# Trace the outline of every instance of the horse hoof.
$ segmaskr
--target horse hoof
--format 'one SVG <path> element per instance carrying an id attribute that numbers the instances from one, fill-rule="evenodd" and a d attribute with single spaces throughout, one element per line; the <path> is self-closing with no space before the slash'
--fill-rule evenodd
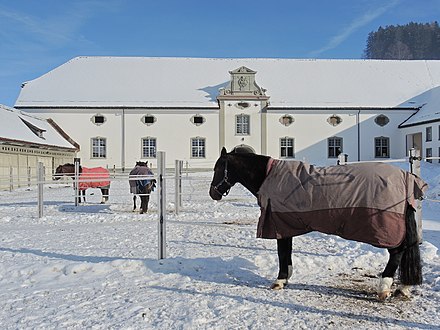
<path id="1" fill-rule="evenodd" d="M 396 289 L 395 294 L 396 296 L 400 296 L 406 299 L 410 299 L 411 297 L 411 286 L 405 285 L 401 285 Z"/>
<path id="2" fill-rule="evenodd" d="M 285 279 L 277 279 L 273 284 L 272 282 L 271 289 L 274 290 L 280 290 L 287 286 L 287 280 Z"/>
<path id="3" fill-rule="evenodd" d="M 379 301 L 383 302 L 384 301 L 391 296 L 391 291 L 383 291 L 385 292 L 380 292 L 378 293 L 378 297 Z"/>

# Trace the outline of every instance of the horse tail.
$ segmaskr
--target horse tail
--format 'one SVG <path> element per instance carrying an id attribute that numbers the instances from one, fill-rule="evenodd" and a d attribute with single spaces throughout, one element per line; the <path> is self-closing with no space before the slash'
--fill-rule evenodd
<path id="1" fill-rule="evenodd" d="M 399 270 L 399 279 L 403 285 L 418 285 L 422 284 L 422 269 L 417 227 L 415 216 L 415 210 L 412 206 L 408 204 L 406 210 L 405 221 L 406 219 L 406 232 L 404 241 L 402 244 L 404 251 L 401 260 Z"/>

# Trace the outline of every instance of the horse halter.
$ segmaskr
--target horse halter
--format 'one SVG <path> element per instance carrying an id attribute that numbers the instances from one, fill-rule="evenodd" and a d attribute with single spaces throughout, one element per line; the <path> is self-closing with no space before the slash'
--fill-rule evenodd
<path id="1" fill-rule="evenodd" d="M 228 195 L 230 191 L 230 190 L 234 184 L 231 184 L 228 180 L 228 160 L 226 159 L 225 163 L 224 176 L 222 180 L 216 185 L 211 185 L 212 188 L 220 195 L 224 197 Z M 228 187 L 226 191 L 222 193 L 218 188 L 224 184 L 226 184 Z"/>

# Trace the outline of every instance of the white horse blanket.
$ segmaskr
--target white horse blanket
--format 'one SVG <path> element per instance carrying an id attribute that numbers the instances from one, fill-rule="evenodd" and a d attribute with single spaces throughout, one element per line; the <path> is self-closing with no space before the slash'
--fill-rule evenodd
<path id="1" fill-rule="evenodd" d="M 292 237 L 315 231 L 337 235 L 344 238 L 387 248 L 396 247 L 403 241 L 405 233 L 405 213 L 408 203 L 414 206 L 414 199 L 420 199 L 427 188 L 427 184 L 417 176 L 391 165 L 380 163 L 364 163 L 326 167 L 317 167 L 298 161 L 282 161 L 276 160 L 259 191 L 258 196 L 261 211 L 257 231 L 257 237 L 275 239 Z"/>

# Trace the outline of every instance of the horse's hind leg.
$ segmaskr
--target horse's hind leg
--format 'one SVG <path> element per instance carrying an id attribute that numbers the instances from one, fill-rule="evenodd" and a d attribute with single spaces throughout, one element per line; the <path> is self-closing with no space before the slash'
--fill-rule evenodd
<path id="1" fill-rule="evenodd" d="M 288 283 L 288 279 L 291 277 L 293 268 L 291 255 L 292 253 L 292 238 L 286 238 L 282 239 L 277 239 L 277 248 L 279 263 L 279 271 L 277 279 L 272 285 L 271 288 L 274 290 L 278 290 L 283 288 Z"/>
<path id="2" fill-rule="evenodd" d="M 101 204 L 103 204 L 107 202 L 109 197 L 109 189 L 105 188 L 101 188 L 102 199 L 101 200 Z"/>
<path id="3" fill-rule="evenodd" d="M 146 201 L 147 196 L 143 195 L 140 196 L 141 202 L 141 208 L 140 213 L 142 214 L 147 212 L 147 199 Z"/>
<path id="4" fill-rule="evenodd" d="M 133 198 L 133 211 L 135 211 L 137 206 L 136 205 L 136 195 L 134 195 Z"/>
<path id="5" fill-rule="evenodd" d="M 379 300 L 383 301 L 388 298 L 391 294 L 391 287 L 393 283 L 393 279 L 397 269 L 400 264 L 403 255 L 404 249 L 400 247 L 396 248 L 388 250 L 390 255 L 389 260 L 381 276 L 377 292 Z"/>

